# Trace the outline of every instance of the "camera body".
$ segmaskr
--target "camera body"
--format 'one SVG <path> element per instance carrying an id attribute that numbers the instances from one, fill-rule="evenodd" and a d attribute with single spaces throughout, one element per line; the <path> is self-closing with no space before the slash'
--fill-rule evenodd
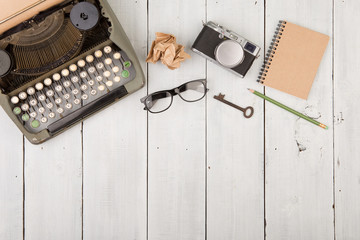
<path id="1" fill-rule="evenodd" d="M 231 71 L 241 77 L 244 77 L 254 61 L 259 55 L 260 47 L 244 38 L 238 34 L 219 25 L 210 21 L 206 23 L 192 46 L 192 50 L 200 55 L 217 64 Z"/>

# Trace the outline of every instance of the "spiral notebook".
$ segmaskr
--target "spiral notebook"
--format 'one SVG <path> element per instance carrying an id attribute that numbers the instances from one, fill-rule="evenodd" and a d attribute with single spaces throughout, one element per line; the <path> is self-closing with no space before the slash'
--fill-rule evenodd
<path id="1" fill-rule="evenodd" d="M 307 99 L 317 71 L 329 40 L 329 36 L 297 25 L 286 21 L 280 21 L 265 59 L 265 62 L 259 74 L 258 81 L 264 85 L 274 88 L 303 99 Z"/>

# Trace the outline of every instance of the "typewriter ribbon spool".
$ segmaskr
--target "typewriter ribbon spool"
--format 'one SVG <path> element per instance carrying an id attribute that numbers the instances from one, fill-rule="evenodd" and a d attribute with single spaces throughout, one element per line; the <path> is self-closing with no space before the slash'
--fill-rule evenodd
<path id="1" fill-rule="evenodd" d="M 264 60 L 264 64 L 263 64 L 258 77 L 257 82 L 263 84 L 265 80 L 266 82 L 266 78 L 268 70 L 269 69 L 273 58 L 276 53 L 277 48 L 281 39 L 284 29 L 286 25 L 286 21 L 282 21 L 280 20 L 277 29 L 276 27 L 275 35 L 274 35 L 271 43 Z"/>

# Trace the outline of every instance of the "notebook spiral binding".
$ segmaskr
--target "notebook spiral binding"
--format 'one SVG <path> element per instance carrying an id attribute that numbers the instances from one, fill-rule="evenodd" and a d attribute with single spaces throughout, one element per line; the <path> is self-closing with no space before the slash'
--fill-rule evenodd
<path id="1" fill-rule="evenodd" d="M 265 56 L 264 63 L 261 68 L 257 81 L 258 82 L 262 84 L 264 83 L 268 70 L 269 69 L 273 58 L 276 53 L 277 48 L 278 46 L 285 27 L 286 25 L 286 21 L 284 21 L 280 20 L 278 25 L 277 26 L 276 30 L 271 43 L 267 52 Z"/>

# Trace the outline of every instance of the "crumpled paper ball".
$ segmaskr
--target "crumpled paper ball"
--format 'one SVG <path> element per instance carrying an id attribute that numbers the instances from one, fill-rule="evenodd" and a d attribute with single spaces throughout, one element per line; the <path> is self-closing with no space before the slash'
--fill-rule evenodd
<path id="1" fill-rule="evenodd" d="M 156 63 L 160 59 L 162 63 L 172 70 L 176 69 L 180 67 L 180 62 L 185 61 L 184 60 L 192 57 L 184 51 L 184 46 L 176 43 L 176 39 L 175 35 L 156 32 L 156 38 L 153 42 L 149 53 L 147 57 L 146 62 Z"/>

